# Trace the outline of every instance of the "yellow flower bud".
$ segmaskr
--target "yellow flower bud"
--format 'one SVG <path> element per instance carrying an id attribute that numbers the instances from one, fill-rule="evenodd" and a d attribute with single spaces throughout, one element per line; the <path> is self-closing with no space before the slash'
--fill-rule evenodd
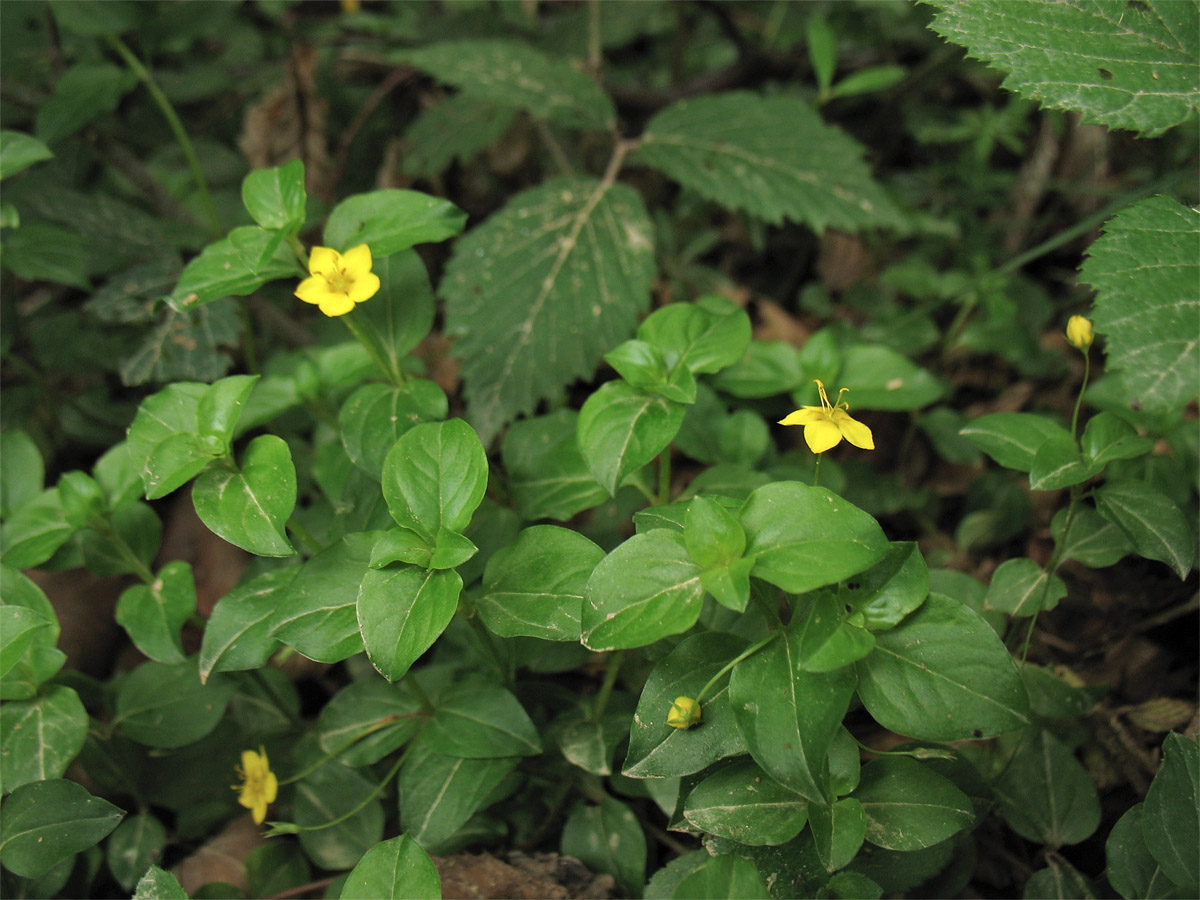
<path id="1" fill-rule="evenodd" d="M 1085 352 L 1093 344 L 1094 336 L 1093 323 L 1088 319 L 1079 315 L 1072 315 L 1068 321 L 1066 328 L 1066 336 L 1069 343 L 1078 349 Z"/>
<path id="2" fill-rule="evenodd" d="M 699 724 L 701 717 L 701 706 L 695 699 L 685 696 L 679 696 L 673 702 L 667 715 L 667 724 L 672 727 L 685 730 Z"/>

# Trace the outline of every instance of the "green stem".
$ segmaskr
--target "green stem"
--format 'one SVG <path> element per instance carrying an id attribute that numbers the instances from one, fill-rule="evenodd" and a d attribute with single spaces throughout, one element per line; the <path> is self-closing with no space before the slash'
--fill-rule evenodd
<path id="1" fill-rule="evenodd" d="M 326 754 L 304 770 L 278 782 L 280 786 L 294 783 L 304 779 L 313 772 L 335 759 L 355 744 L 374 733 L 393 724 L 402 718 L 412 717 L 394 714 L 383 717 L 367 726 L 352 737 L 338 745 L 334 750 Z"/>
<path id="2" fill-rule="evenodd" d="M 259 363 L 254 332 L 254 324 L 247 298 L 242 298 L 239 305 L 242 328 L 242 348 L 246 371 L 250 374 L 257 374 L 259 370 Z"/>
<path id="3" fill-rule="evenodd" d="M 1074 408 L 1071 426 L 1071 434 L 1073 439 L 1076 438 L 1078 419 L 1084 393 L 1087 386 L 1090 374 L 1090 352 L 1086 347 L 1083 351 L 1085 359 L 1085 370 Z"/>
<path id="4" fill-rule="evenodd" d="M 315 555 L 325 549 L 323 545 L 293 516 L 287 520 L 285 527 L 294 534 L 301 544 L 311 553 Z"/>
<path id="5" fill-rule="evenodd" d="M 219 239 L 224 233 L 206 180 L 204 176 L 195 150 L 172 104 L 157 84 L 148 70 L 124 42 L 117 35 L 107 34 L 104 38 L 145 86 L 163 115 L 184 155 L 190 172 L 198 190 L 213 236 Z"/>
<path id="6" fill-rule="evenodd" d="M 595 698 L 589 718 L 590 722 L 599 722 L 602 717 L 614 687 L 620 669 L 625 657 L 625 650 L 620 650 L 609 657 L 603 683 Z"/>
<path id="7" fill-rule="evenodd" d="M 389 383 L 396 387 L 402 387 L 405 379 L 402 372 L 397 368 L 390 367 L 372 336 L 368 334 L 361 324 L 355 317 L 354 310 L 339 317 L 346 326 L 363 347 L 376 365 L 384 375 Z"/>
<path id="8" fill-rule="evenodd" d="M 101 535 L 147 586 L 153 586 L 156 580 L 154 573 L 150 570 L 134 552 L 124 538 L 113 529 L 110 522 L 106 519 L 102 521 L 91 521 L 88 526 Z"/>
<path id="9" fill-rule="evenodd" d="M 408 751 L 407 747 L 375 788 L 359 803 L 342 815 L 321 825 L 315 826 L 300 826 L 290 825 L 283 833 L 309 832 L 322 830 L 341 823 L 352 817 L 362 810 L 379 795 L 391 779 L 395 777 L 406 758 Z"/>
<path id="10" fill-rule="evenodd" d="M 671 467 L 670 446 L 659 453 L 658 465 L 657 505 L 667 505 L 670 501 Z"/>
<path id="11" fill-rule="evenodd" d="M 275 702 L 277 707 L 290 721 L 296 728 L 303 728 L 304 722 L 299 716 L 290 709 L 286 701 L 264 675 L 263 670 L 261 668 L 251 670 L 250 674 L 262 688 Z"/>
<path id="12" fill-rule="evenodd" d="M 762 639 L 749 647 L 719 670 L 701 690 L 695 699 L 699 705 L 711 688 L 736 665 L 778 637 L 780 632 L 773 631 Z"/>
<path id="13" fill-rule="evenodd" d="M 813 486 L 819 486 L 819 470 L 822 457 L 821 454 L 816 454 L 814 465 Z"/>
<path id="14" fill-rule="evenodd" d="M 502 682 L 506 684 L 511 683 L 512 679 L 511 675 L 490 632 L 475 615 L 468 615 L 466 619 L 484 648 L 491 664 Z"/>

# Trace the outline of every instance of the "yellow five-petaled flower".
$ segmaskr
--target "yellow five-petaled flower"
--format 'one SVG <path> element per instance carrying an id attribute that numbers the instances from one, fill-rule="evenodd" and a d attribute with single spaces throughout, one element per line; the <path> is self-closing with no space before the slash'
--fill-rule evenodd
<path id="1" fill-rule="evenodd" d="M 818 387 L 821 402 L 821 406 L 803 406 L 778 422 L 783 425 L 803 425 L 805 442 L 814 453 L 819 454 L 833 448 L 843 439 L 860 448 L 874 450 L 873 436 L 869 428 L 849 415 L 849 405 L 841 400 L 842 395 L 849 390 L 842 387 L 834 404 L 829 403 L 824 384 L 819 380 L 814 380 Z"/>
<path id="2" fill-rule="evenodd" d="M 316 304 L 325 315 L 332 317 L 349 313 L 355 305 L 372 297 L 380 288 L 380 278 L 372 272 L 372 256 L 367 244 L 361 244 L 341 254 L 327 247 L 314 247 L 309 258 L 310 277 L 302 280 L 295 291 L 295 296 L 307 303 Z"/>
<path id="3" fill-rule="evenodd" d="M 260 824 L 264 821 L 269 804 L 275 801 L 278 789 L 277 777 L 270 769 L 268 759 L 264 749 L 261 745 L 258 753 L 251 750 L 243 751 L 241 755 L 241 765 L 235 768 L 241 783 L 232 787 L 239 792 L 238 803 L 249 809 L 256 824 Z"/>

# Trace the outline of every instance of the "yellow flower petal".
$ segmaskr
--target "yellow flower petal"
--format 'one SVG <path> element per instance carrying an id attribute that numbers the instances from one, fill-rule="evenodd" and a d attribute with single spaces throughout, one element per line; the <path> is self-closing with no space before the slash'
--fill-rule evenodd
<path id="1" fill-rule="evenodd" d="M 842 439 L 842 433 L 838 426 L 828 419 L 809 423 L 804 428 L 804 437 L 807 444 L 814 453 L 819 454 L 827 451 L 837 445 Z"/>
<path id="2" fill-rule="evenodd" d="M 825 417 L 824 410 L 820 407 L 804 406 L 788 415 L 777 423 L 783 425 L 806 425 L 815 421 L 822 421 Z"/>
<path id="3" fill-rule="evenodd" d="M 349 299 L 354 303 L 360 303 L 375 295 L 380 288 L 381 284 L 378 276 L 368 271 L 364 274 L 358 275 L 351 286 L 348 295 Z"/>
<path id="4" fill-rule="evenodd" d="M 315 275 L 301 281 L 294 292 L 295 296 L 305 302 L 312 304 L 320 304 L 335 293 L 324 276 L 320 275 Z"/>
<path id="5" fill-rule="evenodd" d="M 330 318 L 347 314 L 354 308 L 355 302 L 346 294 L 331 291 L 327 297 L 320 301 L 319 305 L 320 311 Z"/>
<path id="6" fill-rule="evenodd" d="M 836 410 L 833 415 L 833 420 L 843 437 L 852 444 L 862 449 L 874 450 L 873 436 L 868 426 L 854 419 L 844 410 Z"/>
<path id="7" fill-rule="evenodd" d="M 342 268 L 353 278 L 357 278 L 371 271 L 372 265 L 372 256 L 368 244 L 361 244 L 341 254 Z"/>
<path id="8" fill-rule="evenodd" d="M 309 256 L 309 270 L 312 275 L 331 276 L 337 274 L 341 262 L 339 254 L 330 248 L 317 246 L 313 248 Z"/>

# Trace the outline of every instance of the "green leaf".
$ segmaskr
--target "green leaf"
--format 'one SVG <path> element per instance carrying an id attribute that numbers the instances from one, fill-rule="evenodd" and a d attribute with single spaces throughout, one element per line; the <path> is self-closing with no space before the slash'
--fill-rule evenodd
<path id="1" fill-rule="evenodd" d="M 1050 574 L 1030 558 L 1016 558 L 1005 561 L 993 573 L 984 602 L 985 610 L 1003 612 L 1016 617 L 1032 616 L 1044 610 L 1053 609 L 1067 593 L 1066 584 L 1058 577 Z"/>
<path id="2" fill-rule="evenodd" d="M 812 16 L 807 21 L 804 33 L 809 57 L 821 97 L 825 97 L 831 87 L 836 68 L 837 54 L 837 41 L 836 36 L 825 18 L 821 16 Z"/>
<path id="3" fill-rule="evenodd" d="M 939 8 L 931 27 L 945 38 L 968 47 L 969 54 L 1007 72 L 1002 86 L 1048 107 L 1082 112 L 1084 122 L 1137 131 L 1144 137 L 1154 137 L 1194 116 L 1197 87 L 1195 60 L 1200 54 L 1200 25 L 1195 4 L 1160 0 L 1141 0 L 1133 5 L 1119 0 L 994 5 L 937 0 L 932 4 Z"/>
<path id="4" fill-rule="evenodd" d="M 610 98 L 595 82 L 565 61 L 552 58 L 531 47 L 505 40 L 442 41 L 420 49 L 402 51 L 392 55 L 394 60 L 432 74 L 440 80 L 455 85 L 468 95 L 498 106 L 524 109 L 535 117 L 571 126 L 599 130 L 608 129 L 615 120 L 616 113 Z"/>
<path id="5" fill-rule="evenodd" d="M 411 836 L 404 834 L 378 844 L 368 850 L 345 879 L 340 896 L 344 900 L 436 900 L 440 900 L 442 895 L 440 874 L 435 864 Z"/>
<path id="6" fill-rule="evenodd" d="M 1164 760 L 1149 789 L 1143 807 L 1143 824 L 1146 843 L 1165 874 L 1185 892 L 1195 893 L 1200 880 L 1199 865 L 1194 850 L 1200 840 L 1200 752 L 1195 739 L 1172 733 L 1165 738 L 1163 745 Z"/>
<path id="7" fill-rule="evenodd" d="M 112 874 L 125 890 L 132 890 L 153 863 L 159 860 L 167 843 L 167 831 L 160 821 L 147 811 L 128 817 L 118 825 L 107 842 L 105 857 Z"/>
<path id="8" fill-rule="evenodd" d="M 224 239 L 210 244 L 185 267 L 174 290 L 167 299 L 172 308 L 182 311 L 227 295 L 243 296 L 252 293 L 271 280 L 302 277 L 297 260 L 286 243 L 280 241 L 278 233 L 255 226 L 242 226 L 232 230 Z"/>
<path id="9" fill-rule="evenodd" d="M 850 606 L 853 612 L 862 615 L 864 627 L 872 631 L 885 630 L 894 626 L 923 603 L 929 592 L 930 580 L 929 570 L 917 544 L 913 542 L 891 542 L 884 558 L 867 570 L 858 573 L 839 588 L 839 600 Z"/>
<path id="10" fill-rule="evenodd" d="M 827 807 L 813 804 L 809 810 L 809 823 L 819 856 L 827 869 L 836 870 L 845 866 L 857 855 L 865 839 L 867 824 L 866 815 L 861 802 L 852 796 L 834 802 Z"/>
<path id="11" fill-rule="evenodd" d="M 0 180 L 16 174 L 40 161 L 52 158 L 54 154 L 43 142 L 32 136 L 18 131 L 4 130 L 0 132 Z"/>
<path id="12" fill-rule="evenodd" d="M 207 527 L 221 538 L 257 556 L 282 557 L 294 555 L 295 550 L 287 538 L 285 526 L 295 507 L 297 487 L 295 469 L 287 442 L 275 435 L 265 434 L 257 437 L 248 445 L 242 457 L 240 469 L 213 467 L 201 474 L 193 488 L 192 496 L 197 514 Z"/>
<path id="13" fill-rule="evenodd" d="M 242 182 L 242 202 L 256 223 L 266 229 L 281 230 L 289 234 L 296 233 L 305 222 L 306 196 L 304 181 L 304 163 L 297 158 L 280 167 L 261 169 L 250 172 Z"/>
<path id="14" fill-rule="evenodd" d="M 1088 880 L 1071 864 L 1057 853 L 1051 852 L 1046 855 L 1047 867 L 1034 872 L 1027 880 L 1024 891 L 1024 898 L 1054 898 L 1054 900 L 1071 900 L 1071 898 L 1085 898 L 1085 900 L 1095 900 L 1095 892 Z"/>
<path id="15" fill-rule="evenodd" d="M 614 381 L 603 385 L 586 400 L 579 413 L 577 439 L 581 454 L 596 481 L 612 496 L 629 476 L 651 461 L 670 444 L 682 423 L 685 411 L 684 405 L 655 394 L 645 394 L 624 381 Z"/>
<path id="16" fill-rule="evenodd" d="M 542 745 L 536 728 L 517 698 L 502 686 L 475 681 L 457 685 L 446 690 L 437 699 L 435 712 L 421 736 L 425 746 L 433 752 L 468 759 L 530 756 L 542 753 Z"/>
<path id="17" fill-rule="evenodd" d="M 38 878 L 61 861 L 98 843 L 117 826 L 124 814 L 119 808 L 100 798 L 92 796 L 85 788 L 72 781 L 54 778 L 18 787 L 4 802 L 0 834 L 0 862 L 11 872 L 24 878 Z"/>
<path id="18" fill-rule="evenodd" d="M 488 561 L 483 578 L 483 590 L 476 603 L 480 618 L 491 631 L 503 637 L 527 636 L 547 640 L 576 642 L 580 640 L 583 599 L 589 577 L 605 555 L 602 549 L 580 533 L 556 526 L 542 525 L 524 529 L 514 543 L 497 551 Z"/>
<path id="19" fill-rule="evenodd" d="M 168 749 L 183 747 L 199 740 L 211 732 L 220 721 L 236 689 L 236 683 L 223 676 L 211 677 L 206 684 L 200 682 L 196 660 L 191 659 L 177 664 L 166 664 L 152 661 L 144 663 L 125 676 L 117 688 L 113 724 L 118 725 L 125 736 L 138 743 L 157 748 Z"/>
<path id="20" fill-rule="evenodd" d="M 89 720 L 85 709 L 74 689 L 59 685 L 50 685 L 35 699 L 7 701 L 0 709 L 0 744 L 4 751 L 0 756 L 0 778 L 5 792 L 10 792 L 24 785 L 50 778 L 61 778 L 83 747 L 87 734 Z"/>
<path id="21" fill-rule="evenodd" d="M 1055 847 L 1084 841 L 1093 834 L 1100 822 L 1100 806 L 1096 787 L 1088 773 L 1069 749 L 1048 731 L 1034 727 L 1012 740 L 1020 742 L 1004 770 L 993 785 L 993 792 L 999 803 L 999 813 L 1012 829 L 1027 839 Z"/>
<path id="22" fill-rule="evenodd" d="M 620 545 L 596 566 L 587 582 L 582 613 L 583 644 L 592 650 L 599 651 L 641 647 L 667 636 L 685 631 L 695 623 L 700 613 L 704 592 L 699 579 L 700 571 L 688 554 L 682 536 L 663 528 L 634 536 Z"/>
<path id="23" fill-rule="evenodd" d="M 631 160 L 657 169 L 708 199 L 734 210 L 743 210 L 774 225 L 786 220 L 804 223 L 819 233 L 830 227 L 853 232 L 866 228 L 899 226 L 902 216 L 862 162 L 863 148 L 843 132 L 825 124 L 817 113 L 797 98 L 763 97 L 746 92 L 730 92 L 677 102 L 656 115 L 647 126 Z"/>
<path id="24" fill-rule="evenodd" d="M 1095 492 L 1095 502 L 1100 514 L 1123 530 L 1141 556 L 1167 563 L 1183 580 L 1191 569 L 1195 554 L 1195 542 L 1191 528 L 1184 514 L 1174 502 L 1149 483 L 1133 481 L 1119 481 L 1106 484 Z"/>
<path id="25" fill-rule="evenodd" d="M 44 462 L 39 448 L 27 432 L 20 430 L 0 431 L 0 516 L 7 519 L 15 511 L 38 495 L 44 488 Z"/>
<path id="26" fill-rule="evenodd" d="M 608 493 L 591 474 L 581 454 L 577 440 L 578 413 L 570 409 L 563 409 L 544 416 L 516 421 L 508 430 L 502 446 L 502 456 L 517 513 L 526 521 L 545 518 L 567 521 L 580 512 L 598 505 L 608 499 Z"/>
<path id="27" fill-rule="evenodd" d="M 1148 453 L 1153 449 L 1155 442 L 1152 437 L 1141 435 L 1129 424 L 1118 416 L 1110 412 L 1101 412 L 1089 419 L 1085 428 L 1081 441 L 1082 450 L 1087 460 L 1099 466 L 1103 466 L 1109 462 L 1120 459 L 1133 459 Z"/>
<path id="28" fill-rule="evenodd" d="M 750 759 L 740 759 L 729 766 L 719 769 L 696 785 L 687 796 L 683 809 L 683 817 L 699 830 L 731 839 L 746 845 L 776 845 L 791 840 L 802 830 L 807 819 L 808 802 L 798 794 L 777 783 Z"/>
<path id="29" fill-rule="evenodd" d="M 684 540 L 690 555 L 697 565 L 707 569 L 728 565 L 742 557 L 745 549 L 746 541 L 744 530 L 735 517 L 723 506 L 708 497 L 696 496 L 688 504 L 684 528 Z"/>
<path id="30" fill-rule="evenodd" d="M 696 697 L 705 684 L 725 665 L 746 648 L 746 641 L 731 634 L 715 631 L 703 631 L 687 638 L 656 664 L 645 683 L 630 728 L 630 740 L 622 774 L 632 778 L 670 778 L 698 772 L 720 759 L 746 752 L 746 745 L 729 705 L 728 680 L 720 680 L 703 700 L 701 724 L 685 731 L 668 726 L 666 720 L 672 702 L 679 696 Z"/>
<path id="31" fill-rule="evenodd" d="M 374 764 L 406 743 L 419 731 L 427 717 L 414 697 L 404 690 L 381 679 L 374 678 L 351 683 L 334 695 L 321 711 L 317 725 L 317 737 L 321 749 L 327 753 L 340 752 L 338 759 L 343 765 L 358 766 Z M 345 750 L 346 744 L 356 738 L 354 744 Z"/>
<path id="32" fill-rule="evenodd" d="M 177 878 L 169 872 L 155 866 L 151 866 L 138 882 L 133 900 L 189 900 L 188 894 L 184 891 Z"/>
<path id="33" fill-rule="evenodd" d="M 227 373 L 234 362 L 225 349 L 236 345 L 241 327 L 237 304 L 232 298 L 223 298 L 181 312 L 168 307 L 163 308 L 157 325 L 149 331 L 141 345 L 121 363 L 120 372 L 123 383 L 130 385 L 167 382 L 177 379 L 196 381 L 211 381 Z M 170 284 L 175 284 L 175 274 L 171 273 Z"/>
<path id="34" fill-rule="evenodd" d="M 873 410 L 904 411 L 920 409 L 937 401 L 947 392 L 945 386 L 929 371 L 919 367 L 902 354 L 886 346 L 874 344 L 858 344 L 845 349 L 838 387 L 850 389 L 845 398 L 852 410 L 868 409 Z"/>
<path id="35" fill-rule="evenodd" d="M 829 490 L 796 482 L 775 482 L 754 490 L 742 508 L 739 518 L 747 536 L 746 556 L 757 558 L 752 574 L 793 593 L 801 593 L 836 582 L 867 569 L 884 557 L 888 549 L 887 539 L 874 519 Z"/>
<path id="36" fill-rule="evenodd" d="M 751 343 L 751 324 L 746 312 L 721 296 L 711 295 L 699 299 L 694 303 L 675 303 L 658 309 L 644 320 L 637 330 L 638 338 L 661 350 L 669 366 L 682 365 L 693 373 L 715 373 L 741 360 Z"/>
<path id="37" fill-rule="evenodd" d="M 14 569 L 34 568 L 52 557 L 61 546 L 68 541 L 76 529 L 67 522 L 57 489 L 49 489 L 27 502 L 3 523 L 0 533 L 0 546 L 4 564 Z"/>
<path id="38" fill-rule="evenodd" d="M 460 233 L 466 223 L 466 214 L 447 200 L 410 190 L 386 189 L 353 195 L 335 206 L 329 215 L 324 230 L 324 244 L 341 253 L 365 243 L 370 247 L 373 260 L 386 258 L 423 243 L 441 242 Z"/>
<path id="39" fill-rule="evenodd" d="M 866 840 L 877 846 L 899 851 L 919 850 L 939 843 L 971 825 L 975 819 L 971 800 L 951 782 L 916 760 L 906 757 L 879 757 L 863 766 L 860 784 L 853 795 L 861 804 L 866 817 Z"/>
<path id="40" fill-rule="evenodd" d="M 300 571 L 300 567 L 288 567 L 267 572 L 241 585 L 221 598 L 213 610 L 206 625 L 199 658 L 200 680 L 205 681 L 215 672 L 256 669 L 265 665 L 280 643 L 271 635 L 272 619 L 280 597 Z"/>
<path id="41" fill-rule="evenodd" d="M 580 708 L 570 709 L 552 722 L 547 734 L 568 762 L 594 775 L 608 776 L 613 774 L 613 759 L 616 748 L 628 739 L 633 706 L 632 698 L 626 694 L 613 694 L 599 719 L 594 719 L 590 710 Z"/>
<path id="42" fill-rule="evenodd" d="M 374 667 L 391 682 L 402 678 L 413 664 L 439 637 L 453 618 L 462 588 L 462 579 L 453 569 L 437 570 L 401 565 L 393 567 L 369 570 L 362 578 L 357 600 L 357 617 L 366 651 Z"/>
<path id="43" fill-rule="evenodd" d="M 385 256 L 381 254 L 373 258 L 373 272 L 380 278 L 381 288 L 367 303 L 356 306 L 353 314 L 379 350 L 395 383 L 404 383 L 409 379 L 405 358 L 428 335 L 433 324 L 436 303 L 425 264 L 416 250 L 406 249 Z"/>
<path id="44" fill-rule="evenodd" d="M 434 382 L 423 379 L 410 379 L 400 387 L 381 384 L 366 384 L 356 389 L 344 402 L 339 413 L 341 439 L 353 463 L 377 481 L 381 481 L 385 457 L 400 437 L 417 424 L 444 420 L 448 411 L 448 402 L 445 393 Z"/>
<path id="45" fill-rule="evenodd" d="M 640 898 L 644 882 L 647 851 L 645 836 L 637 817 L 627 805 L 608 796 L 602 796 L 599 805 L 581 804 L 575 807 L 563 827 L 560 845 L 562 854 L 578 859 L 592 871 L 610 875 L 615 879 L 619 892 L 624 896 Z"/>
<path id="46" fill-rule="evenodd" d="M 35 120 L 35 132 L 40 140 L 47 144 L 54 144 L 70 136 L 98 117 L 116 110 L 122 98 L 137 85 L 137 77 L 130 71 L 110 64 L 80 63 L 69 68 L 55 83 L 53 94 L 38 105 Z"/>
<path id="47" fill-rule="evenodd" d="M 157 499 L 170 493 L 199 473 L 210 461 L 222 453 L 219 440 L 205 443 L 198 434 L 197 411 L 201 399 L 209 389 L 208 385 L 193 383 L 175 383 L 143 400 L 129 429 L 127 442 L 131 459 L 142 462 L 140 473 L 147 499 Z"/>
<path id="48" fill-rule="evenodd" d="M 465 162 L 487 147 L 499 141 L 515 118 L 516 110 L 468 93 L 459 93 L 439 99 L 435 105 L 421 110 L 405 131 L 405 142 L 408 149 L 403 158 L 403 173 L 414 178 L 426 178 L 443 173 L 455 159 Z"/>
<path id="49" fill-rule="evenodd" d="M 48 281 L 72 286 L 85 290 L 91 290 L 89 275 L 91 268 L 89 263 L 87 242 L 79 233 L 53 225 L 34 222 L 5 232 L 3 265 L 23 279 L 29 281 Z"/>
<path id="50" fill-rule="evenodd" d="M 56 622 L 40 612 L 23 606 L 6 604 L 0 607 L 0 676 L 8 674 L 21 659 L 31 644 L 42 633 L 48 633 L 56 629 Z"/>
<path id="51" fill-rule="evenodd" d="M 302 848 L 315 865 L 330 869 L 347 869 L 356 864 L 366 852 L 382 839 L 385 817 L 381 801 L 375 796 L 377 785 L 368 770 L 351 768 L 335 763 L 320 766 L 304 777 L 295 787 L 294 820 L 302 828 L 299 839 Z"/>
<path id="52" fill-rule="evenodd" d="M 294 580 L 281 591 L 272 621 L 272 636 L 312 659 L 322 662 L 337 662 L 364 650 L 357 616 L 356 591 L 347 587 L 360 585 L 368 571 L 371 554 L 379 532 L 361 532 L 347 535 L 304 563 Z"/>
<path id="53" fill-rule="evenodd" d="M 492 759 L 464 759 L 433 753 L 418 740 L 408 752 L 398 780 L 401 829 L 423 847 L 436 846 L 460 829 L 480 807 L 493 791 L 518 765 L 520 757 Z"/>
<path id="54" fill-rule="evenodd" d="M 1090 567 L 1098 568 L 1112 565 L 1134 550 L 1133 544 L 1119 527 L 1102 516 L 1091 506 L 1080 505 L 1076 509 L 1069 533 L 1063 534 L 1068 510 L 1060 510 L 1052 520 L 1051 531 L 1055 541 L 1061 545 L 1064 559 L 1074 559 Z"/>
<path id="55" fill-rule="evenodd" d="M 751 559 L 741 558 L 727 565 L 703 571 L 700 577 L 702 587 L 721 605 L 738 612 L 744 611 L 750 599 L 750 574 L 755 561 Z"/>
<path id="56" fill-rule="evenodd" d="M 1066 437 L 1070 441 L 1070 434 L 1061 426 L 1042 416 L 1026 413 L 996 413 L 979 417 L 969 425 L 960 430 L 960 434 L 1002 466 L 1026 472 L 1032 470 L 1038 449 L 1049 439 Z"/>
<path id="57" fill-rule="evenodd" d="M 181 632 L 184 625 L 196 609 L 197 599 L 192 570 L 189 563 L 179 560 L 164 565 L 152 585 L 134 584 L 121 593 L 117 604 L 115 616 L 117 623 L 127 631 L 134 644 L 147 656 L 162 663 L 181 663 L 185 658 L 182 647 Z"/>
<path id="58" fill-rule="evenodd" d="M 446 302 L 447 330 L 455 339 L 454 353 L 461 361 L 470 419 L 488 443 L 503 425 L 578 378 L 590 378 L 601 355 L 632 334 L 638 314 L 647 307 L 654 271 L 654 230 L 639 193 L 624 185 L 587 179 L 558 178 L 515 196 L 505 207 L 456 243 L 439 289 Z"/>
<path id="59" fill-rule="evenodd" d="M 869 654 L 875 645 L 875 640 L 871 632 L 847 620 L 846 607 L 833 593 L 820 592 L 799 603 L 792 625 L 797 632 L 797 665 L 808 672 L 829 672 L 853 663 Z"/>
<path id="60" fill-rule="evenodd" d="M 1121 897 L 1131 900 L 1143 898 L 1187 897 L 1186 893 L 1177 887 L 1169 878 L 1151 853 L 1144 829 L 1145 803 L 1137 803 L 1128 809 L 1112 828 L 1105 844 L 1107 864 L 1105 874 L 1109 883 Z"/>
<path id="61" fill-rule="evenodd" d="M 49 5 L 58 23 L 73 33 L 89 37 L 102 37 L 109 34 L 120 34 L 135 28 L 139 21 L 138 4 L 129 0 L 82 0 L 54 0 Z"/>
<path id="62" fill-rule="evenodd" d="M 1028 725 L 1028 700 L 1018 672 L 1000 638 L 980 616 L 959 602 L 932 592 L 924 604 L 896 627 L 876 634 L 876 650 L 856 664 L 859 674 L 858 693 L 868 712 L 884 727 L 919 740 L 943 741 L 986 738 Z"/>
<path id="63" fill-rule="evenodd" d="M 1082 483 L 1100 471 L 1101 466 L 1085 461 L 1081 455 L 1076 441 L 1068 434 L 1056 435 L 1047 438 L 1038 449 L 1029 472 L 1030 488 L 1035 491 L 1054 490 Z"/>
<path id="64" fill-rule="evenodd" d="M 396 443 L 386 457 L 383 470 L 383 493 L 393 519 L 402 527 L 411 529 L 433 544 L 440 529 L 444 528 L 460 533 L 466 529 L 486 490 L 488 478 L 488 466 L 486 453 L 475 431 L 460 418 L 443 422 L 420 424 L 407 431 Z"/>
<path id="65" fill-rule="evenodd" d="M 729 688 L 730 703 L 753 759 L 776 781 L 816 803 L 828 803 L 824 774 L 829 746 L 847 711 L 856 683 L 854 668 L 846 667 L 830 672 L 818 673 L 804 671 L 800 668 L 802 632 L 799 628 L 789 628 L 777 638 L 735 666 L 730 677 Z"/>
<path id="66" fill-rule="evenodd" d="M 870 66 L 849 74 L 835 85 L 828 94 L 828 99 L 834 99 L 855 96 L 885 90 L 902 81 L 907 74 L 907 70 L 901 65 L 884 65 Z"/>
<path id="67" fill-rule="evenodd" d="M 772 897 L 754 864 L 746 858 L 735 855 L 718 855 L 708 859 L 682 879 L 670 895 L 671 900 L 767 900 Z"/>
<path id="68" fill-rule="evenodd" d="M 795 347 L 784 341 L 767 342 L 755 340 L 749 346 L 740 360 L 719 372 L 712 380 L 712 385 L 719 390 L 738 398 L 753 399 L 771 397 L 787 393 L 800 384 L 803 378 L 799 361 L 799 354 Z"/>
<path id="69" fill-rule="evenodd" d="M 1096 296 L 1093 318 L 1096 331 L 1106 336 L 1108 371 L 1121 371 L 1129 401 L 1150 412 L 1173 413 L 1198 395 L 1196 373 L 1200 366 L 1200 351 L 1195 336 L 1200 325 L 1200 258 L 1195 251 L 1200 242 L 1200 211 L 1184 206 L 1170 197 L 1155 196 L 1125 208 L 1105 224 L 1102 236 L 1091 245 L 1088 258 L 1081 267 L 1080 280 L 1094 287 Z M 1195 20 L 1195 3 L 1158 3 L 1161 13 L 1186 9 Z"/>

